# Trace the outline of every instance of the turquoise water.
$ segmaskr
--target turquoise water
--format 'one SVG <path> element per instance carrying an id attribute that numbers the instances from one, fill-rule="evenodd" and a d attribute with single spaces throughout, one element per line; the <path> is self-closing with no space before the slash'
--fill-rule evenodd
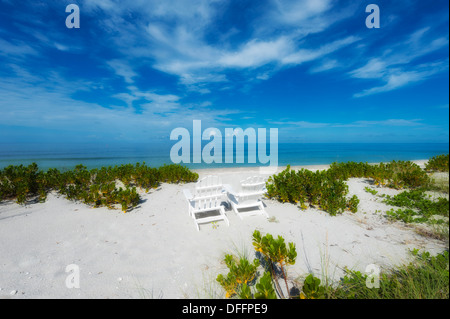
<path id="1" fill-rule="evenodd" d="M 49 145 L 37 144 L 0 144 L 0 168 L 10 165 L 37 163 L 41 169 L 56 168 L 63 170 L 70 169 L 79 164 L 83 164 L 89 168 L 96 168 L 104 166 L 111 166 L 145 161 L 147 165 L 156 167 L 166 164 L 171 164 L 170 151 L 175 142 L 170 141 L 169 143 L 149 144 L 116 144 L 112 145 L 104 144 L 53 144 Z M 394 160 L 415 160 L 428 159 L 432 156 L 449 153 L 449 143 L 367 144 L 358 143 L 346 144 L 328 144 L 324 143 L 306 144 L 280 143 L 278 154 L 279 166 L 292 165 L 305 165 L 328 164 L 335 162 L 355 161 L 360 162 L 384 162 Z M 183 164 L 190 168 L 207 168 L 257 166 L 263 166 L 258 162 L 254 164 L 247 164 L 247 158 L 244 164 L 208 164 L 204 163 L 196 164 Z"/>

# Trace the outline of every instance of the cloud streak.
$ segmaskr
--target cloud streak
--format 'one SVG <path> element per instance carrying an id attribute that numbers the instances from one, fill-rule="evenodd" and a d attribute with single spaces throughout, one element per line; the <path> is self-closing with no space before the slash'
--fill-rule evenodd
<path id="1" fill-rule="evenodd" d="M 358 98 L 380 93 L 392 91 L 418 82 L 424 81 L 437 74 L 448 71 L 448 59 L 444 61 L 437 61 L 429 63 L 415 64 L 413 62 L 436 51 L 441 50 L 449 45 L 448 37 L 426 38 L 426 35 L 431 32 L 429 27 L 417 30 L 413 33 L 404 41 L 392 48 L 388 49 L 379 57 L 375 57 L 369 60 L 365 65 L 350 72 L 349 73 L 352 78 L 371 80 L 372 79 L 378 80 L 384 83 L 383 85 L 371 88 L 354 94 L 354 98 Z"/>
<path id="2" fill-rule="evenodd" d="M 290 126 L 302 129 L 312 129 L 335 128 L 364 128 L 377 126 L 390 127 L 413 127 L 422 126 L 421 119 L 405 120 L 407 119 L 389 119 L 387 120 L 381 120 L 377 121 L 367 120 L 360 120 L 345 124 L 346 123 L 325 123 L 302 121 L 275 121 L 270 123 L 276 125 Z"/>

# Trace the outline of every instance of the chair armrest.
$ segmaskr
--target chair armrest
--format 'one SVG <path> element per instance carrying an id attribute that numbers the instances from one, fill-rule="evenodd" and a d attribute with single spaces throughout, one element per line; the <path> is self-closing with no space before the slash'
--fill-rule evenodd
<path id="1" fill-rule="evenodd" d="M 223 188 L 225 191 L 225 192 L 230 194 L 235 195 L 235 192 L 230 184 L 223 184 Z"/>
<path id="2" fill-rule="evenodd" d="M 193 196 L 190 190 L 188 189 L 183 189 L 183 193 L 186 199 L 189 201 L 193 199 Z"/>

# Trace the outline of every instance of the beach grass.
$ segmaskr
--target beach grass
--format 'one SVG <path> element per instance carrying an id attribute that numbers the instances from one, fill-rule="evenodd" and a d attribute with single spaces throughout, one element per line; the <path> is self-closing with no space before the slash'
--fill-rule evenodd
<path id="1" fill-rule="evenodd" d="M 433 191 L 439 192 L 445 194 L 449 194 L 449 182 L 448 173 L 447 175 L 437 174 L 432 174 L 431 177 L 431 181 L 430 190 Z"/>
<path id="2" fill-rule="evenodd" d="M 357 271 L 347 271 L 346 275 L 337 287 L 327 287 L 327 297 L 331 299 L 449 299 L 449 254 L 447 250 L 433 257 L 427 252 L 419 253 L 416 249 L 413 253 L 415 260 L 409 264 L 403 265 L 380 274 L 379 283 L 379 287 L 367 287 L 368 276 Z"/>

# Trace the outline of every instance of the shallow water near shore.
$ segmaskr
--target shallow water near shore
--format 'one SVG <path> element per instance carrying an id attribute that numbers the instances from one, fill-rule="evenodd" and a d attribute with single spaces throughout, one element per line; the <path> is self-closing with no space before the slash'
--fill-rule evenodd
<path id="1" fill-rule="evenodd" d="M 144 162 L 150 166 L 157 167 L 166 164 L 172 164 L 170 157 L 170 149 L 176 143 L 172 141 L 169 143 L 135 144 L 17 144 L 0 144 L 0 169 L 10 165 L 28 165 L 34 162 L 38 164 L 41 169 L 57 168 L 62 170 L 70 169 L 79 164 L 83 164 L 90 169 L 131 163 Z M 394 160 L 424 160 L 440 154 L 445 154 L 449 152 L 449 143 L 407 143 L 401 144 L 393 143 L 373 144 L 351 143 L 334 144 L 326 143 L 280 143 L 278 153 L 278 166 L 293 165 L 297 166 L 306 165 L 323 165 L 335 162 L 346 162 L 350 161 L 375 163 L 376 162 L 388 162 Z M 182 164 L 192 169 L 243 167 L 254 167 L 269 165 L 260 162 L 257 157 L 256 163 L 248 163 L 247 147 L 245 153 L 244 163 L 183 163 Z"/>

